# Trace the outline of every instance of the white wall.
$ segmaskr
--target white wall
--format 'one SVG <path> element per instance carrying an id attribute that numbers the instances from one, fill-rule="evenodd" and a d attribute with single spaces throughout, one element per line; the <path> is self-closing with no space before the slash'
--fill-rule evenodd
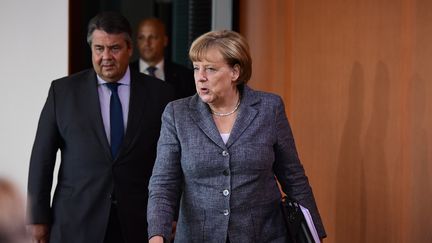
<path id="1" fill-rule="evenodd" d="M 40 0 L 36 1 L 26 0 L 1 0 L 0 7 L 0 29 L 1 33 L 0 44 L 0 113 L 0 176 L 5 176 L 17 183 L 24 194 L 26 189 L 28 169 L 30 154 L 40 112 L 47 96 L 50 82 L 54 79 L 67 75 L 68 61 L 68 0 Z"/>

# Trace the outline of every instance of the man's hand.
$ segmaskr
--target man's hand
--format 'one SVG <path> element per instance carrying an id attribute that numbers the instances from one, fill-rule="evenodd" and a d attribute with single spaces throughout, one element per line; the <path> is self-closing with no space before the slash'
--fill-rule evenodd
<path id="1" fill-rule="evenodd" d="M 27 230 L 30 236 L 32 241 L 30 242 L 35 243 L 48 243 L 49 241 L 49 236 L 50 226 L 46 224 L 32 224 L 34 225 L 29 225 L 27 226 Z"/>

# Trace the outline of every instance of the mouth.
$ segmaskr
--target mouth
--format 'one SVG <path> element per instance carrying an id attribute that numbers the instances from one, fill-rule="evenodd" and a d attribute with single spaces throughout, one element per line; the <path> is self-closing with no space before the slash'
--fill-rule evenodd
<path id="1" fill-rule="evenodd" d="M 199 89 L 200 93 L 205 94 L 207 94 L 209 91 L 209 89 L 204 87 L 202 87 Z"/>
<path id="2" fill-rule="evenodd" d="M 147 54 L 149 54 L 153 53 L 153 50 L 151 49 L 146 48 L 148 49 L 143 49 L 142 51 Z"/>
<path id="3" fill-rule="evenodd" d="M 102 67 L 100 68 L 105 69 L 113 69 L 115 65 L 111 64 L 105 64 L 100 66 Z"/>

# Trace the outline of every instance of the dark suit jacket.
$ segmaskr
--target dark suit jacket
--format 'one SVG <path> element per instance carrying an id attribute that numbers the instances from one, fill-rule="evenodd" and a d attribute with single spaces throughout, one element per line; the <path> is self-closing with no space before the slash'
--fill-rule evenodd
<path id="1" fill-rule="evenodd" d="M 170 61 L 165 59 L 164 63 L 164 67 L 165 81 L 172 85 L 175 88 L 176 98 L 182 98 L 190 96 L 196 93 L 193 71 L 183 66 Z M 137 70 L 139 73 L 139 61 L 137 60 L 130 64 L 131 69 Z"/>
<path id="2" fill-rule="evenodd" d="M 118 215 L 127 243 L 147 242 L 146 223 L 147 188 L 155 158 L 157 140 L 159 136 L 162 112 L 166 104 L 173 99 L 173 91 L 170 86 L 153 78 L 131 70 L 130 102 L 127 129 L 118 157 L 112 159 L 101 115 L 98 95 L 96 73 L 91 69 L 52 82 L 47 100 L 41 114 L 30 162 L 28 187 L 30 223 L 52 224 L 50 243 L 101 243 L 104 237 L 113 197 L 116 196 Z M 51 207 L 50 204 L 50 195 L 53 179 L 53 172 L 57 150 L 61 150 L 61 161 L 57 183 Z"/>
<path id="3" fill-rule="evenodd" d="M 180 210 L 175 238 L 177 242 L 225 242 L 228 234 L 231 242 L 242 242 L 259 243 L 264 242 L 287 243 L 286 230 L 280 206 L 281 195 L 274 176 L 279 180 L 285 193 L 297 200 L 310 211 L 320 237 L 326 236 L 317 208 L 311 188 L 297 154 L 292 133 L 285 112 L 283 101 L 279 96 L 263 92 L 254 91 L 246 86 L 242 94 L 238 115 L 226 145 L 223 141 L 213 120 L 207 104 L 203 103 L 198 95 L 174 101 L 168 104 L 162 116 L 162 125 L 158 148 L 157 157 L 149 187 L 148 221 L 149 225 L 149 236 L 162 235 L 168 239 L 171 230 L 170 223 L 175 212 L 178 198 L 181 197 Z"/>

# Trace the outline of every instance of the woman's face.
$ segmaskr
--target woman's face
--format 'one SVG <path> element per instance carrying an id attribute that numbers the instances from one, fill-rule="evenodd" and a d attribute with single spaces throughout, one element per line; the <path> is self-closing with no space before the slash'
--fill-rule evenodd
<path id="1" fill-rule="evenodd" d="M 225 102 L 229 102 L 231 98 L 235 97 L 237 93 L 236 82 L 239 76 L 239 67 L 237 66 L 231 67 L 227 64 L 222 55 L 217 48 L 210 48 L 206 54 L 204 60 L 193 62 L 195 83 L 197 92 L 203 102 L 217 106 L 220 105 L 224 105 Z"/>

